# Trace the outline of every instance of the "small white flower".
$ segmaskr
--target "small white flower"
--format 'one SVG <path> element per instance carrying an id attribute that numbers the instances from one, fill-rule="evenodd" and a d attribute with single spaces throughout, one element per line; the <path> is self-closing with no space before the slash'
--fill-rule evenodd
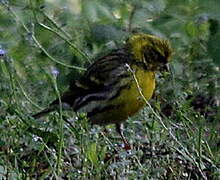
<path id="1" fill-rule="evenodd" d="M 5 50 L 1 49 L 0 50 L 0 57 L 1 57 L 5 56 L 6 52 Z"/>
<path id="2" fill-rule="evenodd" d="M 56 77 L 59 75 L 59 71 L 56 67 L 52 66 L 51 65 L 50 70 L 52 75 Z"/>

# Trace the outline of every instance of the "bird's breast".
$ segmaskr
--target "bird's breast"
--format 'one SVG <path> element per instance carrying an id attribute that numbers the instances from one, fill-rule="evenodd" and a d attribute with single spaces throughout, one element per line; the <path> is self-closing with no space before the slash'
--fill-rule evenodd
<path id="1" fill-rule="evenodd" d="M 148 71 L 138 68 L 134 73 L 133 75 L 134 77 L 132 81 L 131 85 L 129 88 L 125 89 L 121 92 L 121 95 L 118 100 L 119 101 L 123 102 L 124 105 L 122 106 L 120 111 L 126 114 L 127 117 L 134 115 L 137 112 L 142 108 L 145 104 L 145 100 L 148 100 L 152 97 L 155 87 L 155 76 L 154 72 Z"/>
<path id="2" fill-rule="evenodd" d="M 94 113 L 90 113 L 88 114 L 91 122 L 94 124 L 98 124 L 103 125 L 113 123 L 119 123 L 126 120 L 127 118 L 132 116 L 140 110 L 145 104 L 144 97 L 147 101 L 148 100 L 152 97 L 155 86 L 155 77 L 154 72 L 147 71 L 140 68 L 137 68 L 137 69 L 134 74 L 134 77 L 130 80 L 129 84 L 130 84 L 128 87 L 121 90 L 119 95 L 110 101 L 106 101 L 100 104 L 99 103 L 99 107 L 104 106 L 101 111 L 94 111 Z M 143 94 L 144 98 L 141 96 L 141 92 Z"/>
<path id="3" fill-rule="evenodd" d="M 152 97 L 155 87 L 155 73 L 151 71 L 148 71 L 141 69 L 139 70 L 135 73 L 135 75 L 137 80 L 136 85 L 136 89 L 139 85 L 140 88 L 138 97 L 139 96 L 140 98 L 140 90 L 141 92 L 145 98 L 147 100 L 148 100 Z"/>

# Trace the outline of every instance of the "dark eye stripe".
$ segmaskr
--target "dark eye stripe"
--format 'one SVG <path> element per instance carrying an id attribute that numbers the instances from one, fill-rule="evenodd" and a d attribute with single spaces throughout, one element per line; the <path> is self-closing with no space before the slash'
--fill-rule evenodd
<path id="1" fill-rule="evenodd" d="M 163 56 L 162 57 L 159 53 L 158 55 L 158 61 L 163 63 L 167 63 L 167 59 Z"/>
<path id="2" fill-rule="evenodd" d="M 146 61 L 150 61 L 150 58 L 152 58 L 157 61 L 161 63 L 167 63 L 167 59 L 163 56 L 157 51 L 153 49 L 151 49 L 149 50 L 144 53 L 144 57 Z"/>

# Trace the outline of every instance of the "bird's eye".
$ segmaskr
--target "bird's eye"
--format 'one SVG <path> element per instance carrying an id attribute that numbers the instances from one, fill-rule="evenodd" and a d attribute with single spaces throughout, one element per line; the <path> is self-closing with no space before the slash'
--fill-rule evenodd
<path id="1" fill-rule="evenodd" d="M 165 57 L 158 53 L 157 52 L 156 60 L 161 63 L 167 63 L 167 61 Z"/>
<path id="2" fill-rule="evenodd" d="M 158 61 L 159 56 L 158 53 L 154 53 L 154 59 Z"/>

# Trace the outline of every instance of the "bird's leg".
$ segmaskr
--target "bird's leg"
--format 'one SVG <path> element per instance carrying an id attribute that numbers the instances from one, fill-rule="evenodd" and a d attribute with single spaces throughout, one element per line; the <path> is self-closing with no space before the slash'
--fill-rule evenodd
<path id="1" fill-rule="evenodd" d="M 124 149 L 126 150 L 130 150 L 131 148 L 131 147 L 128 141 L 125 139 L 122 128 L 122 124 L 118 123 L 117 125 L 116 123 L 116 130 L 119 134 L 121 137 L 124 144 Z"/>

